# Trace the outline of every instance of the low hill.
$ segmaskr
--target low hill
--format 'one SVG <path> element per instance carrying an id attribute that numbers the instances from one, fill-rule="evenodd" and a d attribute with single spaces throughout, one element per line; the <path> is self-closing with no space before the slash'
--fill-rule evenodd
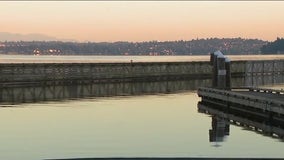
<path id="1" fill-rule="evenodd" d="M 269 42 L 256 39 L 228 38 L 209 38 L 207 39 L 196 39 L 189 41 L 179 40 L 181 41 L 167 41 L 161 42 L 157 41 L 139 42 L 101 42 L 97 43 L 93 42 L 83 43 L 70 42 L 52 41 L 28 41 L 0 42 L 0 53 L 3 54 L 48 54 L 75 55 L 203 55 L 208 54 L 213 51 L 219 50 L 226 54 L 259 54 L 262 46 Z"/>
<path id="2" fill-rule="evenodd" d="M 276 38 L 278 39 L 273 42 L 270 42 L 265 45 L 261 48 L 261 52 L 264 54 L 272 54 L 270 53 L 284 54 L 284 38 Z"/>

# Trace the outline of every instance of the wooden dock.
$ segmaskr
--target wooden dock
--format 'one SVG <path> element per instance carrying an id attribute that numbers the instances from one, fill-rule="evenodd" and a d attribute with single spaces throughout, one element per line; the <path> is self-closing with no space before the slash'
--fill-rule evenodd
<path id="1" fill-rule="evenodd" d="M 259 88 L 235 88 L 229 91 L 230 90 L 226 90 L 211 88 L 204 88 L 202 87 L 198 89 L 198 96 L 202 98 L 202 101 L 207 102 L 213 104 L 224 105 L 228 107 L 234 107 L 239 110 L 244 110 L 247 112 L 255 112 L 268 113 L 269 115 L 273 115 L 284 116 L 284 91 L 282 90 L 263 89 Z"/>

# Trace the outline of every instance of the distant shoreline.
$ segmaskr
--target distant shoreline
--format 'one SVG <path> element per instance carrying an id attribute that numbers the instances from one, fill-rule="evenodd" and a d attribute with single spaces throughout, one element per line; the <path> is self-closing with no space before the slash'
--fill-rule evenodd
<path id="1" fill-rule="evenodd" d="M 61 55 L 57 56 L 43 55 L 38 56 L 30 55 L 5 55 L 1 54 L 0 57 L 0 64 L 15 63 L 138 63 L 157 62 L 155 63 L 164 62 L 202 62 L 209 61 L 210 58 L 209 55 L 205 55 L 195 56 L 197 55 L 187 56 L 182 55 L 176 56 L 120 56 L 119 55 L 113 56 L 102 56 L 104 55 L 99 56 L 93 55 L 95 56 L 86 55 L 80 56 L 82 55 Z M 284 55 L 227 55 L 233 61 L 256 60 L 284 60 Z"/>

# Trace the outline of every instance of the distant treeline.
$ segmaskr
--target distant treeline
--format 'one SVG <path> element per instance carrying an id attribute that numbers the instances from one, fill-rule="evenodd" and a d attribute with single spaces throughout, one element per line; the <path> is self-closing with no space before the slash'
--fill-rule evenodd
<path id="1" fill-rule="evenodd" d="M 261 48 L 261 52 L 265 54 L 269 54 L 273 53 L 280 54 L 284 54 L 284 39 L 282 38 L 277 38 L 277 40 L 273 42 L 270 42 L 265 45 Z"/>
<path id="2" fill-rule="evenodd" d="M 41 54 L 45 55 L 49 54 L 72 55 L 202 55 L 207 54 L 213 51 L 219 50 L 226 54 L 259 54 L 262 46 L 269 42 L 256 39 L 228 38 L 209 38 L 207 39 L 197 39 L 189 41 L 168 41 L 160 42 L 156 41 L 142 42 L 112 42 L 114 43 L 107 42 L 93 43 L 95 42 L 80 43 L 72 42 L 50 41 L 47 42 L 43 41 L 34 41 L 28 42 L 24 41 L 12 42 L 0 42 L 0 54 Z"/>

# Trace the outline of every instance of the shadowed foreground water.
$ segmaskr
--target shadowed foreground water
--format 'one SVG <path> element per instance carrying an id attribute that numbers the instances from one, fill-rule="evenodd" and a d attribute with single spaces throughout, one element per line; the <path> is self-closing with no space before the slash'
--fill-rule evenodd
<path id="1" fill-rule="evenodd" d="M 150 95 L 106 97 L 49 102 L 26 103 L 10 107 L 4 107 L 0 108 L 0 123 L 1 129 L 0 140 L 2 145 L 0 145 L 0 159 L 12 160 L 17 159 L 25 160 L 42 159 L 77 158 L 100 157 L 236 157 L 240 158 L 245 157 L 263 158 L 268 157 L 280 158 L 284 157 L 283 148 L 284 144 L 281 140 L 267 136 L 262 135 L 235 125 L 230 125 L 230 135 L 224 137 L 223 141 L 219 142 L 209 142 L 209 131 L 212 127 L 212 116 L 197 112 L 197 105 L 200 99 L 194 91 L 185 91 L 181 93 Z M 284 87 L 283 85 L 273 87 L 280 89 Z"/>

